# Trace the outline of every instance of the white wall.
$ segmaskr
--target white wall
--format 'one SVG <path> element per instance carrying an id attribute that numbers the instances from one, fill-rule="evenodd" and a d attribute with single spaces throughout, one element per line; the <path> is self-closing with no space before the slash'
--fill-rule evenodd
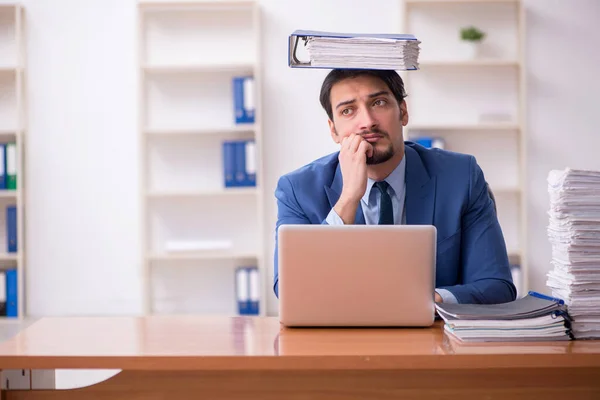
<path id="1" fill-rule="evenodd" d="M 600 87 L 598 72 L 600 68 L 600 2 L 593 0 L 526 0 L 528 24 L 527 50 L 528 54 L 528 92 L 530 101 L 528 106 L 529 134 L 528 146 L 529 216 L 528 230 L 530 274 L 530 289 L 545 292 L 546 273 L 550 268 L 550 246 L 546 232 L 548 220 L 547 213 L 549 202 L 546 179 L 549 170 L 567 168 L 600 169 L 600 158 L 598 154 L 600 143 L 598 110 Z"/>
<path id="2" fill-rule="evenodd" d="M 28 22 L 29 92 L 29 129 L 27 147 L 27 292 L 28 312 L 33 315 L 108 314 L 128 314 L 141 312 L 139 272 L 141 267 L 138 234 L 138 173 L 136 125 L 135 2 L 131 0 L 24 0 Z M 545 181 L 548 169 L 568 166 L 598 168 L 595 108 L 599 85 L 600 55 L 590 50 L 600 42 L 600 5 L 594 0 L 563 1 L 526 0 L 529 11 L 529 102 L 530 233 L 533 289 L 543 289 L 550 251 L 545 234 L 547 199 Z M 335 148 L 328 134 L 325 114 L 318 103 L 318 91 L 325 71 L 290 70 L 286 65 L 287 35 L 297 28 L 350 31 L 396 31 L 402 19 L 400 2 L 393 0 L 364 1 L 306 0 L 300 4 L 281 0 L 263 0 L 264 93 L 266 146 L 265 153 L 267 208 L 267 240 L 272 241 L 276 210 L 272 193 L 279 176 Z M 557 56 L 576 61 L 565 66 L 556 63 Z M 276 311 L 276 303 L 271 295 L 268 309 Z"/>
<path id="3" fill-rule="evenodd" d="M 26 291 L 27 311 L 33 315 L 107 314 L 126 314 L 138 312 L 141 308 L 139 278 L 137 170 L 135 35 L 134 2 L 118 0 L 24 0 L 27 22 L 28 89 L 29 127 L 26 146 L 26 220 L 27 268 Z"/>

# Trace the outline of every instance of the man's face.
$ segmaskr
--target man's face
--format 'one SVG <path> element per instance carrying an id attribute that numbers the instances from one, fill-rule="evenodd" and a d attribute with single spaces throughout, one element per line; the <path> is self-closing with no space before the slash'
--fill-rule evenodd
<path id="1" fill-rule="evenodd" d="M 402 126 L 407 124 L 408 118 L 405 101 L 399 106 L 397 101 L 388 87 L 383 81 L 375 77 L 365 75 L 343 80 L 333 85 L 330 94 L 333 116 L 333 121 L 328 121 L 333 139 L 337 144 L 341 142 L 343 138 L 353 134 L 359 134 L 373 146 L 373 156 L 367 159 L 367 164 L 378 164 L 389 160 L 395 153 L 403 148 L 403 141 Z"/>

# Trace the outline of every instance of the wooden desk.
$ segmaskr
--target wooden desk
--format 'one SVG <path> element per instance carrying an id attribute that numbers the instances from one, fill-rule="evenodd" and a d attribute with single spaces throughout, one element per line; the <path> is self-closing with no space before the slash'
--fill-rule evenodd
<path id="1" fill-rule="evenodd" d="M 217 318 L 156 316 L 145 318 L 70 318 L 42 319 L 0 345 L 0 367 L 6 369 L 120 369 L 120 373 L 105 381 L 82 389 L 7 391 L 2 392 L 3 399 L 259 399 L 263 400 L 326 399 L 527 399 L 600 399 L 600 342 L 592 341 L 470 345 L 459 345 L 449 340 L 438 323 L 433 329 L 281 329 L 277 318 Z"/>

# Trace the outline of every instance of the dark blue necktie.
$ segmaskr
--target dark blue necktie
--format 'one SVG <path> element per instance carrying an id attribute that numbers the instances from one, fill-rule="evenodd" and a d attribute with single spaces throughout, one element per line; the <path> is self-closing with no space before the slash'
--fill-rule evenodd
<path id="1" fill-rule="evenodd" d="M 373 185 L 381 192 L 380 202 L 379 225 L 393 225 L 394 223 L 393 207 L 392 206 L 391 198 L 388 193 L 387 189 L 390 185 L 385 181 L 380 181 L 382 182 L 377 182 Z"/>

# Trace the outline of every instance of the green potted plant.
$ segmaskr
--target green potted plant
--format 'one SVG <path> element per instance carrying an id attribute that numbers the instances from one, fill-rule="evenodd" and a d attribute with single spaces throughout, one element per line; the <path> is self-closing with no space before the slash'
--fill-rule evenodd
<path id="1" fill-rule="evenodd" d="M 484 32 L 474 26 L 467 26 L 460 29 L 460 38 L 466 53 L 466 58 L 475 58 L 478 54 L 480 45 L 483 40 L 486 36 Z"/>

